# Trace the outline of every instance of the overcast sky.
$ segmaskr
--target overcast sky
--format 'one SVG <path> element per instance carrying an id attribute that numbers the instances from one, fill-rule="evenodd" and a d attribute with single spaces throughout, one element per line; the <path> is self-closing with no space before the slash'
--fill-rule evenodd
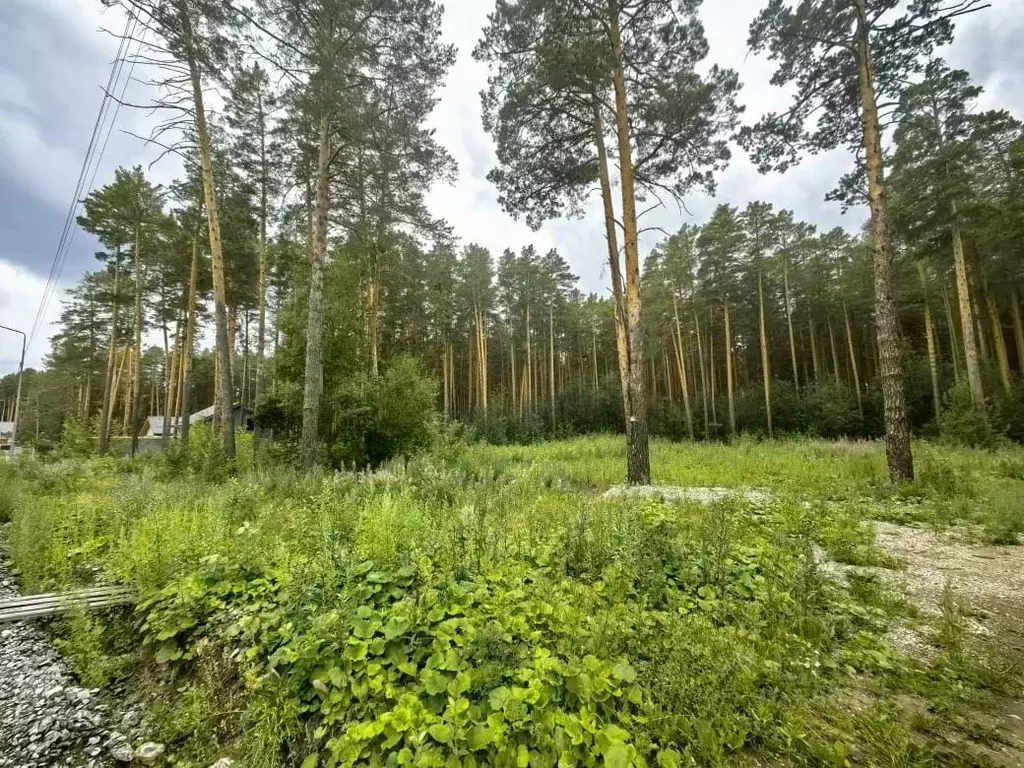
<path id="1" fill-rule="evenodd" d="M 99 0 L 0 0 L 0 324 L 31 329 L 108 75 L 118 42 L 101 28 L 122 29 L 119 11 L 103 11 Z M 429 202 L 434 213 L 447 219 L 464 243 L 477 242 L 497 253 L 533 242 L 539 249 L 557 247 L 580 277 L 583 290 L 601 292 L 608 289 L 602 226 L 596 205 L 583 220 L 552 222 L 536 233 L 502 213 L 486 174 L 493 162 L 493 146 L 481 126 L 478 93 L 486 84 L 486 69 L 472 60 L 471 52 L 494 0 L 447 0 L 444 37 L 458 46 L 458 62 L 450 73 L 432 121 L 439 139 L 460 164 L 457 184 L 436 188 Z M 861 225 L 862 212 L 841 215 L 839 207 L 822 199 L 850 163 L 842 153 L 813 157 L 785 176 L 760 176 L 737 148 L 730 169 L 720 176 L 717 200 L 697 195 L 687 201 L 685 212 L 673 207 L 652 212 L 643 224 L 671 232 L 687 221 L 702 222 L 719 201 L 741 206 L 754 199 L 768 200 L 823 228 L 839 225 L 855 230 Z M 1004 107 L 1024 116 L 1024 0 L 992 0 L 992 7 L 963 20 L 955 43 L 946 55 L 953 65 L 967 69 L 986 90 L 983 107 Z M 747 25 L 766 0 L 705 0 L 702 14 L 711 46 L 710 61 L 739 70 L 743 88 L 740 99 L 747 107 L 746 121 L 785 102 L 783 94 L 768 83 L 772 68 L 766 61 L 746 54 Z M 121 131 L 144 132 L 146 117 L 137 112 L 122 109 L 95 179 L 96 187 L 108 181 L 117 165 L 152 163 L 159 152 Z M 46 322 L 29 351 L 28 364 L 38 365 L 47 350 L 63 289 L 75 283 L 86 270 L 95 268 L 96 240 L 80 231 L 75 234 L 56 294 L 47 307 Z M 20 339 L 0 330 L 0 376 L 16 368 Z M 149 172 L 156 181 L 167 182 L 179 172 L 174 162 L 165 159 Z M 641 243 L 646 251 L 664 236 L 652 230 Z M 138 100 L 145 97 L 144 87 L 132 86 Z"/>

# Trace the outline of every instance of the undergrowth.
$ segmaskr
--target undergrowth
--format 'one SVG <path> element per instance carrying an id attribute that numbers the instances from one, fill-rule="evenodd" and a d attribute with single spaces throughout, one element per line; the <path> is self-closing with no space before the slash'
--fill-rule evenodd
<path id="1" fill-rule="evenodd" d="M 147 691 L 164 739 L 180 765 L 205 765 L 227 754 L 246 766 L 421 765 L 725 765 L 774 763 L 844 765 L 974 764 L 973 742 L 988 737 L 969 716 L 990 695 L 1006 695 L 1016 683 L 1017 671 L 1001 661 L 981 664 L 953 601 L 944 607 L 933 661 L 910 658 L 891 646 L 885 634 L 912 610 L 880 581 L 856 574 L 846 586 L 819 571 L 816 550 L 851 566 L 899 567 L 876 545 L 868 521 L 875 516 L 947 527 L 971 522 L 989 540 L 1009 543 L 1022 526 L 1011 498 L 1024 487 L 1020 450 L 989 452 L 919 444 L 920 480 L 896 492 L 884 485 L 884 455 L 874 444 L 740 441 L 728 447 L 655 442 L 653 462 L 660 483 L 708 486 L 754 486 L 772 491 L 774 500 L 754 505 L 732 500 L 711 506 L 601 498 L 600 491 L 622 476 L 621 441 L 597 437 L 522 447 L 465 446 L 453 440 L 431 453 L 374 473 L 301 475 L 261 463 L 251 451 L 242 465 L 225 470 L 199 446 L 196 455 L 0 465 L 0 513 L 7 509 L 6 544 L 29 590 L 113 580 L 137 585 L 145 598 L 135 612 L 73 617 L 60 628 L 60 645 L 91 685 L 126 680 Z"/>

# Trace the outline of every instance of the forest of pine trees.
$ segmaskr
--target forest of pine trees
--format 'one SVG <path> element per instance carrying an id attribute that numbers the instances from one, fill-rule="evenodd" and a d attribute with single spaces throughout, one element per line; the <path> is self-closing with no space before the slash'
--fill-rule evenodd
<path id="1" fill-rule="evenodd" d="M 78 224 L 101 242 L 96 265 L 67 295 L 44 371 L 27 373 L 21 421 L 24 439 L 57 440 L 69 421 L 89 425 L 103 454 L 117 435 L 136 445 L 146 416 L 162 415 L 169 426 L 185 415 L 216 403 L 225 453 L 233 453 L 232 403 L 251 409 L 277 439 L 293 440 L 306 468 L 329 460 L 331 442 L 353 411 L 353 399 L 402 360 L 403 375 L 436 381 L 434 407 L 444 418 L 469 423 L 487 440 L 505 442 L 592 431 L 626 431 L 629 480 L 649 482 L 648 432 L 678 439 L 721 439 L 740 434 L 886 437 L 893 479 L 913 476 L 908 432 L 1024 438 L 1024 125 L 1007 111 L 979 109 L 980 87 L 938 57 L 937 47 L 951 40 L 953 20 L 976 6 L 881 2 L 771 2 L 750 27 L 750 45 L 777 64 L 775 85 L 796 84 L 790 108 L 742 126 L 738 75 L 711 64 L 696 2 L 669 0 L 600 3 L 527 0 L 500 2 L 473 55 L 493 72 L 481 109 L 498 154 L 491 176 L 503 208 L 532 225 L 579 213 L 592 192 L 601 199 L 608 252 L 592 256 L 610 282 L 610 295 L 585 295 L 563 255 L 530 247 L 498 253 L 454 240 L 449 223 L 432 218 L 427 203 L 432 185 L 454 177 L 454 162 L 425 125 L 456 52 L 440 35 L 441 7 L 432 0 L 266 0 L 250 11 L 218 0 L 119 0 L 148 32 L 140 57 L 155 72 L 152 101 L 169 115 L 154 140 L 183 160 L 184 177 L 167 187 L 152 184 L 141 167 L 123 168 L 85 198 Z M 860 234 L 820 230 L 769 200 L 737 206 L 724 199 L 706 221 L 686 221 L 645 255 L 640 252 L 638 201 L 709 191 L 734 152 L 747 151 L 763 171 L 783 169 L 836 146 L 852 149 L 857 165 L 829 197 L 871 215 Z M 13 410 L 14 376 L 0 380 L 0 419 Z M 204 104 L 203 91 L 216 84 L 226 99 L 216 112 Z"/>

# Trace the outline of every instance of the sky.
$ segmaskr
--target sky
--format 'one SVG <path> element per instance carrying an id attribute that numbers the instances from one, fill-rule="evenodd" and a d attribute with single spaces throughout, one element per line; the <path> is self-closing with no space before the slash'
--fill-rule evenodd
<path id="1" fill-rule="evenodd" d="M 109 30 L 122 30 L 124 22 L 117 9 L 104 9 L 98 0 L 1 0 L 0 5 L 0 325 L 32 329 L 118 42 Z M 605 292 L 608 288 L 603 228 L 597 200 L 580 220 L 557 220 L 535 232 L 503 213 L 486 175 L 495 160 L 492 142 L 481 126 L 479 92 L 486 87 L 487 69 L 470 56 L 494 0 L 446 0 L 443 37 L 458 47 L 458 59 L 446 80 L 430 122 L 438 138 L 460 165 L 456 184 L 435 187 L 428 202 L 433 213 L 448 220 L 463 243 L 479 243 L 495 253 L 533 243 L 540 251 L 556 246 L 579 277 L 584 291 Z M 857 231 L 866 215 L 861 210 L 842 215 L 839 206 L 823 199 L 852 161 L 842 152 L 813 156 L 785 175 L 760 175 L 738 147 L 729 168 L 719 176 L 716 199 L 699 194 L 646 215 L 641 246 L 645 252 L 684 223 L 702 223 L 719 202 L 742 206 L 753 199 L 767 200 L 822 228 L 841 226 Z M 1024 117 L 1024 0 L 991 0 L 991 7 L 961 20 L 954 45 L 943 53 L 953 66 L 965 68 L 986 89 L 980 107 L 1000 107 Z M 738 70 L 743 87 L 739 99 L 746 107 L 745 122 L 786 104 L 786 92 L 770 85 L 771 63 L 746 51 L 747 26 L 766 0 L 705 0 L 702 15 L 711 49 L 708 61 Z M 121 109 L 92 186 L 105 184 L 119 165 L 141 164 L 156 183 L 169 183 L 181 170 L 171 158 L 150 167 L 161 151 L 128 134 L 144 134 L 152 119 L 137 110 Z M 99 246 L 91 236 L 78 230 L 25 362 L 37 367 L 48 350 L 63 292 L 97 264 L 93 255 Z M 16 370 L 21 338 L 0 330 L 0 376 Z M 143 101 L 148 91 L 144 83 L 132 83 L 127 99 Z"/>

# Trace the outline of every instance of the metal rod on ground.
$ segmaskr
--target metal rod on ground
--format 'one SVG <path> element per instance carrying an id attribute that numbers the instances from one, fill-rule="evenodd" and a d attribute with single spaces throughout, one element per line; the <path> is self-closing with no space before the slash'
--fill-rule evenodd
<path id="1" fill-rule="evenodd" d="M 17 438 L 19 422 L 23 373 L 27 342 L 26 334 L 20 330 L 6 326 L 0 325 L 0 328 L 15 333 L 22 335 L 22 347 L 19 365 L 17 391 L 15 403 L 15 408 L 11 442 L 11 450 L 12 456 L 17 442 Z"/>

